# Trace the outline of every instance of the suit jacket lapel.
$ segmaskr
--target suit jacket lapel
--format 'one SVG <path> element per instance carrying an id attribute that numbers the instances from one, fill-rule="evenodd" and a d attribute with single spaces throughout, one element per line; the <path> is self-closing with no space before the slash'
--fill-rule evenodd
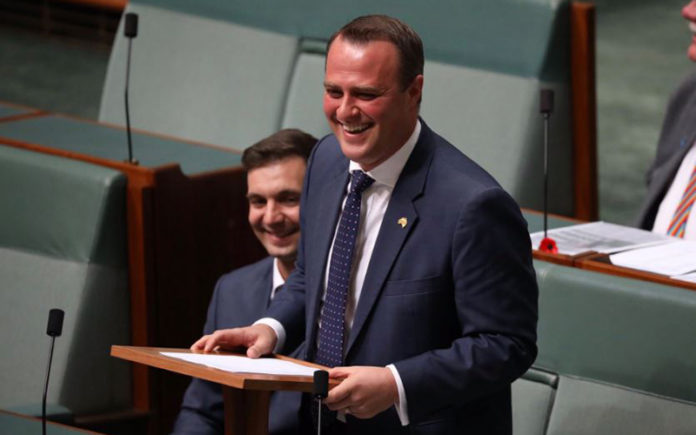
<path id="1" fill-rule="evenodd" d="M 422 193 L 432 157 L 428 145 L 431 132 L 421 119 L 422 129 L 420 137 L 403 170 L 392 193 L 375 245 L 361 292 L 346 350 L 346 356 L 350 352 L 382 290 L 383 285 L 406 239 L 418 221 L 418 214 L 412 202 Z M 406 218 L 406 225 L 402 226 L 401 222 L 405 222 L 400 218 Z"/>
<path id="2" fill-rule="evenodd" d="M 265 309 L 270 305 L 270 296 L 272 292 L 273 288 L 274 265 L 274 260 L 271 258 L 270 263 L 268 268 L 271 269 L 264 275 L 263 282 L 263 288 L 265 289 L 264 293 Z"/>
<path id="3" fill-rule="evenodd" d="M 309 254 L 305 259 L 305 263 L 311 266 L 314 271 L 310 276 L 306 276 L 306 282 L 308 294 L 306 310 L 307 320 L 307 336 L 308 343 L 314 343 L 314 339 L 316 330 L 325 272 L 329 251 L 334 234 L 336 224 L 340 211 L 341 204 L 349 178 L 348 169 L 348 161 L 343 159 L 335 168 L 324 184 L 317 191 L 317 199 L 313 201 L 314 210 L 308 212 L 308 216 L 315 220 L 316 224 L 312 226 L 313 234 L 304 235 L 309 244 L 305 252 Z"/>

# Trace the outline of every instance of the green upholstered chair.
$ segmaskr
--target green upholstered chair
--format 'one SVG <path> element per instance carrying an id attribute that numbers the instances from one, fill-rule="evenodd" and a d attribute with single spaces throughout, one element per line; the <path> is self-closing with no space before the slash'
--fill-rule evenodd
<path id="1" fill-rule="evenodd" d="M 58 414 L 67 410 L 75 415 L 90 415 L 129 408 L 132 404 L 129 366 L 109 357 L 110 345 L 129 343 L 129 297 L 127 283 L 125 224 L 125 177 L 116 171 L 76 161 L 0 145 L 0 275 L 2 283 L 0 290 L 1 341 L 4 349 L 0 358 L 0 407 L 39 415 L 50 340 L 45 331 L 49 308 L 62 308 L 65 312 L 63 332 L 56 342 L 48 400 Z"/>
<path id="2" fill-rule="evenodd" d="M 283 127 L 298 127 L 319 136 L 329 132 L 321 110 L 325 42 L 330 34 L 353 17 L 371 13 L 384 13 L 404 19 L 422 36 L 426 50 L 425 84 L 421 115 L 437 131 L 492 173 L 522 206 L 539 209 L 542 205 L 542 121 L 538 111 L 538 91 L 548 87 L 556 90 L 556 109 L 552 119 L 550 210 L 564 215 L 574 215 L 573 164 L 570 88 L 570 6 L 566 0 L 468 0 L 435 2 L 358 0 L 348 3 L 331 0 L 302 0 L 281 3 L 272 0 L 242 1 L 132 0 L 126 10 L 140 14 L 140 31 L 133 43 L 131 82 L 131 119 L 134 127 L 240 149 Z M 114 44 L 102 98 L 100 120 L 124 125 L 123 91 L 125 79 L 127 41 L 120 29 Z"/>
<path id="3" fill-rule="evenodd" d="M 547 434 L 677 434 L 696 433 L 696 310 L 696 292 L 683 289 L 535 261 L 540 292 L 538 336 L 539 354 L 533 367 L 558 375 L 558 384 L 549 419 Z"/>

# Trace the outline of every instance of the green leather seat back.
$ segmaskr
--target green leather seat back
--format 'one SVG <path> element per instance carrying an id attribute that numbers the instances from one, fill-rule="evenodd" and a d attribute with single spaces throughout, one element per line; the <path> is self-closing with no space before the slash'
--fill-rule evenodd
<path id="1" fill-rule="evenodd" d="M 594 380 L 682 400 L 696 402 L 696 379 L 694 375 L 696 354 L 696 292 L 678 288 L 555 265 L 540 267 L 541 262 L 535 262 L 540 290 L 538 336 L 539 353 L 534 366 L 556 373 Z"/>
<path id="2" fill-rule="evenodd" d="M 126 10 L 139 13 L 139 35 L 133 40 L 130 82 L 131 126 L 182 138 L 201 141 L 238 149 L 242 149 L 275 131 L 280 123 L 287 85 L 296 54 L 298 42 L 296 37 L 143 4 L 131 2 Z M 99 120 L 125 125 L 124 90 L 128 41 L 122 35 L 123 19 L 113 47 L 103 92 Z"/>
<path id="3" fill-rule="evenodd" d="M 696 356 L 696 293 L 692 291 L 556 265 L 540 261 L 534 261 L 539 289 L 538 357 L 533 367 L 557 375 L 550 414 L 534 408 L 527 402 L 542 403 L 531 388 L 541 389 L 540 385 L 521 384 L 524 378 L 513 383 L 514 434 L 544 433 L 548 435 L 596 434 L 601 435 L 696 434 L 696 379 L 694 375 Z M 547 419 L 547 430 L 539 433 L 536 422 L 544 414 Z"/>
<path id="4" fill-rule="evenodd" d="M 431 126 L 494 175 L 522 206 L 539 209 L 542 205 L 542 121 L 538 111 L 538 90 L 546 86 L 556 90 L 556 109 L 552 119 L 550 211 L 571 215 L 573 205 L 568 62 L 569 18 L 567 1 L 537 0 L 406 2 L 393 0 L 377 3 L 364 0 L 349 2 L 307 0 L 285 3 L 270 0 L 244 1 L 135 0 L 130 3 L 129 10 L 140 13 L 140 33 L 133 43 L 131 117 L 133 126 L 240 149 L 283 127 L 298 127 L 320 136 L 328 132 L 321 108 L 324 56 L 322 47 L 332 32 L 356 16 L 382 12 L 406 20 L 422 37 L 426 50 L 425 85 L 421 115 Z M 100 119 L 123 124 L 123 80 L 126 58 L 126 40 L 119 32 L 114 45 L 102 101 Z"/>
<path id="5" fill-rule="evenodd" d="M 0 150 L 0 220 L 0 274 L 2 285 L 0 292 L 0 317 L 4 320 L 0 335 L 5 350 L 0 361 L 0 408 L 11 408 L 40 403 L 50 340 L 45 331 L 49 308 L 62 308 L 65 312 L 63 334 L 56 339 L 48 401 L 66 407 L 76 414 L 87 414 L 126 408 L 131 404 L 130 372 L 127 365 L 109 357 L 110 345 L 129 343 L 129 297 L 127 284 L 125 216 L 125 177 L 113 170 L 63 158 L 2 146 Z"/>

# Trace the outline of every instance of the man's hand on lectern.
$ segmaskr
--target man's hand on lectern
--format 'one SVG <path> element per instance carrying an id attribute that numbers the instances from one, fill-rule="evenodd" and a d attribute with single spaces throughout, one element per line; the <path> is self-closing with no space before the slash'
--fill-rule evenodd
<path id="1" fill-rule="evenodd" d="M 276 335 L 272 328 L 264 324 L 258 324 L 248 327 L 218 330 L 211 334 L 203 336 L 191 346 L 191 350 L 197 352 L 209 352 L 219 349 L 233 349 L 241 346 L 247 348 L 247 356 L 251 358 L 257 358 L 263 355 L 271 353 L 275 346 L 277 341 Z"/>

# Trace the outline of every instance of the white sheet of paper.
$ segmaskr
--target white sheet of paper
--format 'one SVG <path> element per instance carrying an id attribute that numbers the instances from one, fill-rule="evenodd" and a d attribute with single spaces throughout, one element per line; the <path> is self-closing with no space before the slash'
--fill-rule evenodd
<path id="1" fill-rule="evenodd" d="M 227 355 L 204 354 L 169 352 L 161 352 L 162 355 L 187 361 L 235 373 L 248 373 L 278 375 L 288 375 L 307 376 L 312 377 L 314 373 L 317 369 L 298 364 L 293 362 L 272 358 L 265 358 L 253 359 L 241 356 Z"/>
<path id="2" fill-rule="evenodd" d="M 696 242 L 680 240 L 676 240 L 672 237 L 673 242 L 645 248 L 633 250 L 612 255 L 610 257 L 612 263 L 619 266 L 627 267 L 670 276 L 686 274 L 690 272 L 696 271 Z"/>
<path id="3" fill-rule="evenodd" d="M 674 239 L 667 236 L 640 229 L 600 221 L 550 230 L 547 235 L 555 240 L 560 254 L 573 255 L 594 251 L 600 253 L 609 254 L 635 248 L 668 242 Z M 533 248 L 537 249 L 544 236 L 544 231 L 530 234 Z"/>

